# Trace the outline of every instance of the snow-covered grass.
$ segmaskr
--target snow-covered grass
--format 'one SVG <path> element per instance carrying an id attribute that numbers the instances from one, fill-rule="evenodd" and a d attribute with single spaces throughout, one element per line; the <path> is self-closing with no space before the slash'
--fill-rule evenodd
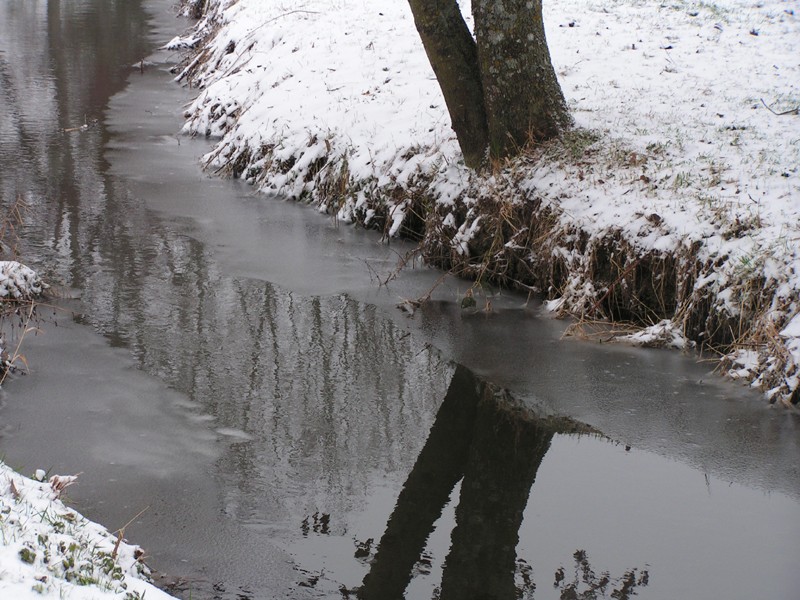
<path id="1" fill-rule="evenodd" d="M 678 345 L 682 339 L 723 353 L 728 372 L 761 388 L 771 400 L 795 403 L 800 399 L 800 316 L 800 76 L 798 2 L 782 0 L 747 1 L 545 0 L 544 16 L 553 62 L 577 126 L 563 138 L 479 178 L 464 167 L 441 94 L 414 27 L 408 3 L 383 0 L 305 0 L 299 4 L 257 0 L 210 0 L 204 17 L 188 37 L 172 40 L 170 47 L 193 46 L 196 50 L 175 78 L 202 89 L 187 113 L 186 132 L 220 138 L 205 162 L 211 171 L 245 178 L 262 189 L 313 202 L 340 219 L 380 227 L 388 235 L 411 233 L 424 237 L 431 261 L 465 274 L 538 289 L 567 313 L 583 318 L 629 319 L 654 329 L 628 341 Z M 469 22 L 469 1 L 460 6 Z"/>
<path id="2" fill-rule="evenodd" d="M 141 561 L 142 550 L 126 543 L 65 505 L 59 498 L 64 489 L 74 482 L 74 477 L 53 476 L 45 481 L 45 473 L 39 469 L 34 475 L 39 481 L 21 476 L 0 461 L 0 598 L 22 600 L 44 598 L 82 600 L 116 599 L 121 600 L 167 600 L 172 597 L 147 582 L 148 569 Z"/>
<path id="3" fill-rule="evenodd" d="M 47 288 L 36 271 L 16 261 L 0 261 L 0 300 L 30 300 L 40 295 Z"/>

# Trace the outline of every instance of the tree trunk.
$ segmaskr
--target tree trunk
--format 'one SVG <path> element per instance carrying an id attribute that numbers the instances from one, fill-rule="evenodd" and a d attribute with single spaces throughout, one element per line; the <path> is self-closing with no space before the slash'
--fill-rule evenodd
<path id="1" fill-rule="evenodd" d="M 475 23 L 479 67 L 482 85 L 489 132 L 489 142 L 491 157 L 498 158 L 515 155 L 529 143 L 549 139 L 558 135 L 571 121 L 550 57 L 545 35 L 542 13 L 542 0 L 472 0 L 472 7 Z"/>
<path id="2" fill-rule="evenodd" d="M 489 140 L 476 44 L 463 18 L 456 0 L 409 0 L 415 23 L 427 55 L 441 88 L 466 165 L 477 170 L 484 161 Z"/>

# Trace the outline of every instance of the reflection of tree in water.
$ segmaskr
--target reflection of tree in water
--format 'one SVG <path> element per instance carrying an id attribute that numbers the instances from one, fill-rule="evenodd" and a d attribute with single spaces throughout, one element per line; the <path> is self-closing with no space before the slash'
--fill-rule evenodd
<path id="1" fill-rule="evenodd" d="M 451 535 L 451 548 L 444 562 L 441 586 L 434 596 L 440 600 L 501 599 L 532 598 L 535 588 L 530 565 L 516 556 L 519 530 L 535 476 L 555 433 L 589 433 L 589 428 L 567 419 L 538 416 L 517 403 L 506 393 L 478 380 L 470 371 L 458 366 L 428 438 L 400 494 L 370 569 L 356 595 L 363 600 L 389 600 L 402 598 L 417 563 L 423 555 L 428 537 L 457 483 L 462 482 L 455 515 L 456 523 Z M 647 572 L 637 578 L 635 569 L 614 581 L 604 572 L 598 579 L 589 566 L 588 557 L 581 551 L 581 568 L 574 584 L 566 583 L 563 569 L 559 582 L 563 598 L 599 598 L 614 586 L 612 598 L 627 598 L 635 593 L 635 587 L 647 585 Z"/>

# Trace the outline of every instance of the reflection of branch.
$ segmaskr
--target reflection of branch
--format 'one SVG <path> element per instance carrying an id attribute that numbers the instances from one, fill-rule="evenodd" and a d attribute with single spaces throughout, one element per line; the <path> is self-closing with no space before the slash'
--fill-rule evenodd
<path id="1" fill-rule="evenodd" d="M 14 372 L 17 368 L 15 363 L 21 362 L 28 368 L 27 360 L 20 350 L 25 337 L 29 332 L 37 332 L 38 328 L 28 326 L 35 313 L 36 307 L 36 303 L 30 299 L 27 313 L 24 317 L 20 317 L 21 321 L 20 325 L 22 330 L 13 353 L 6 356 L 5 350 L 0 357 L 2 364 L 0 364 L 0 386 L 4 383 L 9 373 Z"/>
<path id="2" fill-rule="evenodd" d="M 17 247 L 20 241 L 19 230 L 24 223 L 24 213 L 28 210 L 28 205 L 22 194 L 18 192 L 15 200 L 5 212 L 0 220 L 0 251 L 4 252 L 7 249 L 11 258 L 18 256 Z"/>
<path id="3" fill-rule="evenodd" d="M 637 587 L 646 587 L 649 583 L 649 571 L 645 569 L 638 570 L 635 568 L 627 570 L 622 576 L 611 579 L 609 572 L 601 572 L 599 576 L 592 569 L 588 557 L 588 553 L 584 550 L 577 550 L 573 556 L 575 563 L 574 577 L 573 581 L 567 583 L 565 579 L 565 569 L 561 566 L 555 573 L 554 588 L 560 588 L 560 600 L 598 600 L 602 598 L 612 598 L 616 600 L 628 600 L 633 596 L 637 595 Z"/>

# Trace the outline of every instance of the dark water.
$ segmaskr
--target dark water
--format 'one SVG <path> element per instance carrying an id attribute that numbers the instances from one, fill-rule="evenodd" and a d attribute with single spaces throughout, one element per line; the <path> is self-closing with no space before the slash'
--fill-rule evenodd
<path id="1" fill-rule="evenodd" d="M 183 598 L 339 598 L 356 585 L 369 598 L 468 598 L 477 596 L 555 598 L 576 580 L 584 589 L 609 571 L 608 597 L 629 571 L 641 598 L 795 598 L 800 581 L 795 559 L 800 549 L 800 439 L 797 414 L 768 408 L 755 393 L 718 379 L 707 365 L 674 353 L 601 346 L 560 339 L 564 325 L 511 293 L 494 297 L 492 314 L 461 315 L 455 300 L 467 284 L 447 280 L 412 319 L 394 308 L 399 299 L 422 296 L 439 277 L 424 267 L 405 273 L 387 288 L 377 286 L 373 273 L 388 274 L 405 247 L 380 245 L 374 235 L 339 226 L 312 210 L 255 195 L 246 186 L 206 178 L 196 166 L 206 144 L 177 137 L 181 107 L 192 93 L 171 85 L 166 52 L 150 56 L 142 72 L 140 61 L 182 27 L 167 2 L 101 1 L 44 2 L 0 0 L 0 197 L 6 209 L 22 198 L 29 206 L 19 235 L 23 259 L 81 299 L 58 301 L 53 315 L 23 347 L 33 375 L 5 382 L 0 399 L 0 453 L 14 467 L 84 473 L 71 498 L 86 515 L 115 530 L 146 509 L 125 533 L 146 548 L 164 583 Z M 568 434 L 552 414 L 572 416 L 605 435 Z M 509 398 L 485 382 L 509 387 Z"/>

